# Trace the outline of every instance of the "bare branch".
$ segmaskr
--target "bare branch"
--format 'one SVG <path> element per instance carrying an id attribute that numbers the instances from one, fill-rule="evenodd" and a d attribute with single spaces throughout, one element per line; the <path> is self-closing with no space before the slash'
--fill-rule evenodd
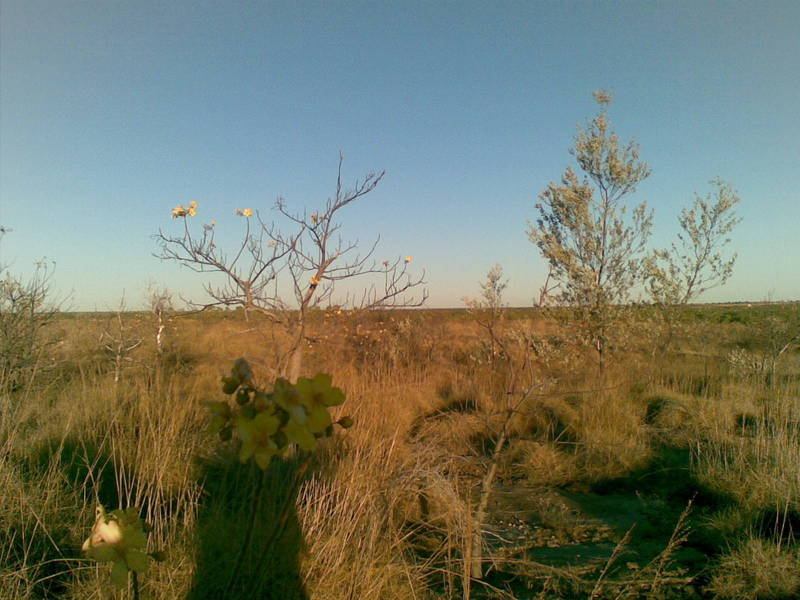
<path id="1" fill-rule="evenodd" d="M 221 274 L 226 282 L 217 286 L 206 284 L 205 289 L 210 301 L 192 306 L 206 308 L 215 306 L 238 307 L 264 315 L 271 321 L 287 326 L 294 340 L 288 374 L 292 380 L 299 374 L 308 310 L 325 302 L 333 302 L 336 284 L 359 278 L 364 280 L 362 293 L 358 301 L 347 293 L 344 307 L 360 310 L 375 308 L 420 306 L 428 296 L 424 289 L 419 297 L 411 293 L 424 283 L 424 274 L 413 278 L 408 271 L 409 258 L 378 264 L 374 258 L 379 238 L 363 253 L 358 253 L 359 241 L 344 241 L 339 234 L 341 226 L 338 219 L 341 210 L 373 191 L 384 177 L 385 171 L 369 173 L 349 188 L 343 185 L 342 172 L 343 156 L 339 155 L 335 195 L 327 200 L 322 211 L 296 213 L 291 211 L 282 197 L 277 198 L 273 210 L 288 226 L 285 232 L 272 223 L 267 224 L 256 211 L 257 227 L 250 227 L 251 210 L 237 211 L 246 221 L 242 239 L 230 256 L 221 251 L 215 243 L 215 224 L 204 225 L 201 236 L 194 238 L 187 220 L 196 213 L 196 202 L 188 209 L 176 206 L 172 216 L 184 218 L 184 230 L 181 236 L 169 236 L 161 230 L 154 236 L 161 248 L 158 258 L 174 261 L 196 272 Z M 294 295 L 294 304 L 287 303 L 282 296 L 288 291 Z"/>

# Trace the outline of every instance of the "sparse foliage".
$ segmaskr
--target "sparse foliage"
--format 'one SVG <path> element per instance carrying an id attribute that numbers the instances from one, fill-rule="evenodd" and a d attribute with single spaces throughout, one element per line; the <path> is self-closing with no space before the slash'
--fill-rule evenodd
<path id="1" fill-rule="evenodd" d="M 508 281 L 503 279 L 503 269 L 498 263 L 487 272 L 486 279 L 479 284 L 481 288 L 481 298 L 477 299 L 464 298 L 465 303 L 468 309 L 475 317 L 478 324 L 486 330 L 489 336 L 490 350 L 490 360 L 493 366 L 501 345 L 498 339 L 499 329 L 505 316 L 505 306 L 502 296 Z"/>
<path id="2" fill-rule="evenodd" d="M 759 378 L 769 385 L 774 383 L 782 357 L 786 356 L 792 348 L 800 344 L 800 308 L 796 308 L 783 317 L 771 316 L 760 321 L 756 333 L 749 341 L 750 348 L 737 348 L 730 351 L 726 358 L 733 372 L 741 376 Z"/>
<path id="3" fill-rule="evenodd" d="M 495 430 L 486 423 L 494 442 L 494 448 L 482 478 L 480 492 L 474 514 L 470 514 L 468 520 L 471 531 L 465 542 L 465 575 L 480 581 L 484 576 L 484 529 L 488 508 L 501 458 L 505 450 L 510 433 L 512 420 L 529 400 L 537 382 L 531 371 L 532 357 L 527 347 L 527 339 L 518 332 L 508 332 L 504 326 L 506 311 L 503 294 L 508 282 L 503 278 L 503 269 L 498 263 L 487 272 L 485 280 L 480 283 L 482 299 L 474 300 L 465 299 L 468 309 L 476 319 L 477 323 L 486 331 L 490 345 L 490 377 L 499 379 L 498 385 L 492 385 L 492 391 L 497 394 L 501 407 L 499 427 Z M 469 598 L 469 585 L 466 586 L 464 598 Z"/>
<path id="4" fill-rule="evenodd" d="M 150 309 L 156 320 L 156 347 L 158 355 L 163 354 L 163 334 L 167 315 L 173 310 L 172 293 L 166 288 L 160 288 L 152 286 L 149 291 L 149 295 L 148 300 Z"/>
<path id="5" fill-rule="evenodd" d="M 625 146 L 611 127 L 606 108 L 611 101 L 609 92 L 595 92 L 595 98 L 601 106 L 600 113 L 585 127 L 579 128 L 572 153 L 584 175 L 581 179 L 571 167 L 567 168 L 560 183 L 550 183 L 536 205 L 540 217 L 528 227 L 530 240 L 537 246 L 550 267 L 550 278 L 558 285 L 559 294 L 549 299 L 578 311 L 583 336 L 595 347 L 601 363 L 619 307 L 627 303 L 633 289 L 641 279 L 644 262 L 644 250 L 650 234 L 652 213 L 644 202 L 630 209 L 624 201 L 650 173 L 648 166 L 639 159 L 638 147 L 632 141 Z"/>
<path id="6" fill-rule="evenodd" d="M 123 315 L 125 311 L 125 301 L 123 297 L 114 316 L 101 335 L 101 341 L 114 367 L 114 381 L 115 387 L 119 382 L 122 370 L 127 366 L 133 363 L 132 351 L 141 345 L 142 339 L 135 336 L 124 322 Z"/>
<path id="7" fill-rule="evenodd" d="M 377 241 L 362 255 L 358 250 L 358 241 L 346 242 L 338 235 L 341 225 L 337 220 L 342 209 L 373 191 L 383 178 L 384 172 L 369 173 L 350 188 L 345 187 L 341 173 L 342 160 L 340 156 L 334 197 L 329 198 L 321 210 L 301 214 L 291 212 L 281 197 L 273 207 L 286 226 L 281 230 L 275 223 L 263 221 L 259 212 L 255 213 L 256 225 L 252 224 L 253 211 L 248 208 L 235 211 L 245 219 L 245 231 L 241 242 L 232 254 L 223 253 L 215 244 L 215 223 L 205 225 L 199 238 L 192 233 L 187 217 L 196 215 L 197 204 L 173 209 L 173 217 L 184 219 L 184 230 L 181 236 L 171 236 L 161 231 L 155 237 L 161 244 L 160 259 L 176 261 L 197 272 L 222 274 L 226 282 L 219 286 L 206 285 L 206 290 L 212 301 L 199 306 L 238 306 L 263 315 L 273 322 L 284 325 L 294 340 L 288 358 L 286 372 L 292 382 L 300 375 L 306 337 L 307 317 L 310 310 L 326 302 L 332 303 L 336 285 L 349 280 L 367 280 L 359 295 L 349 292 L 335 303 L 340 307 L 361 310 L 377 308 L 420 306 L 428 295 L 425 290 L 418 296 L 412 295 L 424 282 L 424 272 L 420 277 L 411 276 L 408 267 L 412 257 L 379 262 L 375 258 Z M 291 294 L 293 303 L 286 299 Z"/>
<path id="8" fill-rule="evenodd" d="M 0 389 L 13 390 L 23 387 L 34 372 L 46 345 L 41 331 L 53 320 L 55 308 L 48 306 L 47 300 L 52 272 L 45 261 L 39 261 L 32 277 L 26 282 L 13 276 L 8 270 L 0 268 L 2 275 L 0 282 Z"/>
<path id="9" fill-rule="evenodd" d="M 673 243 L 670 250 L 656 250 L 650 260 L 650 272 L 649 291 L 655 301 L 666 304 L 686 304 L 709 289 L 725 284 L 730 277 L 737 257 L 735 253 L 727 258 L 723 256 L 723 250 L 730 242 L 729 235 L 741 220 L 734 212 L 740 198 L 731 185 L 718 178 L 709 182 L 717 189 L 703 197 L 697 195 L 691 208 L 684 208 L 678 219 L 680 230 L 677 243 Z"/>

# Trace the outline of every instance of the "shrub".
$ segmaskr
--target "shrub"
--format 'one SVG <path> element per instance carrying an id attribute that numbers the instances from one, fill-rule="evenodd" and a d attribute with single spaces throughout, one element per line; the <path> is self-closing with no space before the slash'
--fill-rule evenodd
<path id="1" fill-rule="evenodd" d="M 0 391 L 14 391 L 23 387 L 29 382 L 39 363 L 45 344 L 41 331 L 52 319 L 54 311 L 46 306 L 50 275 L 44 262 L 39 264 L 33 277 L 27 282 L 18 279 L 6 270 L 0 280 Z"/>
<path id="2" fill-rule="evenodd" d="M 756 538 L 752 538 L 745 541 L 736 549 L 720 558 L 707 589 L 718 598 L 742 600 L 776 598 L 795 598 L 800 591 L 800 553 L 795 549 L 783 547 L 772 542 Z"/>

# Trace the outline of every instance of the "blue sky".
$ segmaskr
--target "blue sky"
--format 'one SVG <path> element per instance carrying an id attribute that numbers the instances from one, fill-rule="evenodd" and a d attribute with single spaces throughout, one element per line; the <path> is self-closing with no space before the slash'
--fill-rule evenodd
<path id="1" fill-rule="evenodd" d="M 653 173 L 632 199 L 645 200 L 657 211 L 653 242 L 664 246 L 676 232 L 676 214 L 717 175 L 731 182 L 742 197 L 733 246 L 740 256 L 730 283 L 701 297 L 706 301 L 800 299 L 800 3 L 794 2 L 157 2 L 0 0 L 0 224 L 13 230 L 0 241 L 0 262 L 24 276 L 42 256 L 56 262 L 54 288 L 75 310 L 113 309 L 124 292 L 129 306 L 142 306 L 149 282 L 201 300 L 201 277 L 151 256 L 158 249 L 151 236 L 161 227 L 170 233 L 180 225 L 168 217 L 172 206 L 197 200 L 202 220 L 217 219 L 221 238 L 234 241 L 243 223 L 232 212 L 240 206 L 268 211 L 279 194 L 295 209 L 320 207 L 333 190 L 338 153 L 343 151 L 345 179 L 351 180 L 373 169 L 388 171 L 378 189 L 342 214 L 343 234 L 367 242 L 380 235 L 379 258 L 413 254 L 415 267 L 426 270 L 431 306 L 462 306 L 461 297 L 478 293 L 478 282 L 494 263 L 502 264 L 510 281 L 506 300 L 515 305 L 530 305 L 544 277 L 544 264 L 525 234 L 538 194 L 572 162 L 568 151 L 577 126 L 597 112 L 590 92 L 603 87 L 615 92 L 610 116 L 623 139 L 635 138 Z"/>

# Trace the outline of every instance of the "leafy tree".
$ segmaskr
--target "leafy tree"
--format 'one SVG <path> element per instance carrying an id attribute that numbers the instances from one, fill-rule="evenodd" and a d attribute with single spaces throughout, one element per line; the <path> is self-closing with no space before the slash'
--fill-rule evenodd
<path id="1" fill-rule="evenodd" d="M 717 189 L 703 197 L 696 195 L 692 208 L 684 208 L 678 219 L 681 230 L 677 236 L 677 242 L 672 244 L 670 249 L 655 250 L 651 258 L 649 290 L 654 301 L 664 304 L 686 304 L 707 290 L 724 285 L 731 275 L 737 256 L 734 252 L 729 258 L 724 257 L 722 251 L 730 242 L 729 235 L 741 220 L 736 216 L 735 208 L 741 199 L 729 183 L 718 178 L 709 182 Z"/>
<path id="2" fill-rule="evenodd" d="M 574 147 L 571 151 L 583 173 L 581 178 L 571 167 L 567 168 L 559 183 L 551 183 L 540 195 L 540 202 L 535 205 L 540 217 L 529 226 L 529 238 L 537 246 L 550 267 L 549 279 L 556 285 L 554 294 L 540 300 L 571 307 L 576 314 L 581 336 L 595 348 L 601 365 L 608 345 L 612 327 L 619 316 L 619 308 L 629 302 L 633 288 L 641 282 L 646 257 L 644 253 L 652 225 L 652 213 L 644 202 L 630 208 L 626 202 L 639 183 L 648 177 L 650 170 L 639 158 L 638 146 L 632 141 L 624 145 L 612 128 L 607 113 L 612 98 L 608 92 L 600 91 L 593 94 L 600 107 L 600 113 L 576 134 Z"/>
<path id="3" fill-rule="evenodd" d="M 663 326 L 663 332 L 653 350 L 656 354 L 665 352 L 673 340 L 678 322 L 677 307 L 687 304 L 709 289 L 723 285 L 730 277 L 737 257 L 735 253 L 726 258 L 722 250 L 731 242 L 729 236 L 741 219 L 736 216 L 735 208 L 741 199 L 730 184 L 718 178 L 710 182 L 716 189 L 703 197 L 696 194 L 692 206 L 681 211 L 678 221 L 680 228 L 676 241 L 667 249 L 655 249 L 648 259 L 647 274 L 647 290 Z"/>

